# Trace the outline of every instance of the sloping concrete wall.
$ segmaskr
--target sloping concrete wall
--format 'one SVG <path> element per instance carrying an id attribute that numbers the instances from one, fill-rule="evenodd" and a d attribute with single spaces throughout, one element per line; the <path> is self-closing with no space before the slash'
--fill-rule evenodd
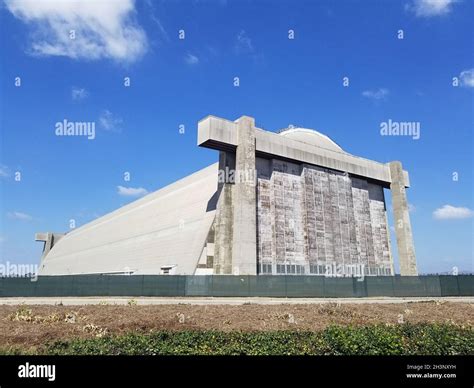
<path id="1" fill-rule="evenodd" d="M 99 273 L 121 273 L 130 271 L 135 274 L 160 274 L 161 266 L 173 266 L 173 274 L 194 274 L 215 215 L 218 164 L 216 163 L 168 186 L 68 233 L 56 243 L 48 254 L 44 257 L 39 270 L 40 275 L 61 275 Z"/>

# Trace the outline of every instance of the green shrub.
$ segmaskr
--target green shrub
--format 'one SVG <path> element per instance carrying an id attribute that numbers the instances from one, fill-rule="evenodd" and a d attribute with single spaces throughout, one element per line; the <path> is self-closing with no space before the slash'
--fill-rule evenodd
<path id="1" fill-rule="evenodd" d="M 443 355 L 474 354 L 474 329 L 445 324 L 405 324 L 389 326 L 381 325 L 359 327 L 347 326 L 331 326 L 320 332 L 286 331 L 260 332 L 179 331 L 160 331 L 149 334 L 130 333 L 125 335 L 88 339 L 76 339 L 69 341 L 60 341 L 47 345 L 44 349 L 44 353 L 66 355 Z"/>

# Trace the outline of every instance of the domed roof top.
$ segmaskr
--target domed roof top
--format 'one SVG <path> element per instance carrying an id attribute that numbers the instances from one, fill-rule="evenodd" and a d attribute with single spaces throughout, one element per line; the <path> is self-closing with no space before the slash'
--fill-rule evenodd
<path id="1" fill-rule="evenodd" d="M 288 138 L 315 146 L 316 146 L 339 152 L 345 152 L 342 148 L 331 139 L 327 136 L 315 130 L 303 128 L 288 128 L 280 131 L 279 134 Z"/>

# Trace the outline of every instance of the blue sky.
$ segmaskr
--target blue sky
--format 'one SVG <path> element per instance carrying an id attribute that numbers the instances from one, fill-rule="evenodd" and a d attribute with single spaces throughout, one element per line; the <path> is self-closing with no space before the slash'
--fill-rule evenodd
<path id="1" fill-rule="evenodd" d="M 423 273 L 473 269 L 473 218 L 474 28 L 472 22 L 474 2 L 465 0 L 336 1 L 160 1 L 62 2 L 6 0 L 0 6 L 1 60 L 0 122 L 1 148 L 0 262 L 39 263 L 42 245 L 33 241 L 35 231 L 68 231 L 71 218 L 78 226 L 134 200 L 138 196 L 164 186 L 217 160 L 216 152 L 196 147 L 197 121 L 209 114 L 231 119 L 247 114 L 256 118 L 257 125 L 271 131 L 292 125 L 316 129 L 332 138 L 348 152 L 382 162 L 400 159 L 412 178 L 408 195 L 419 270 Z M 77 136 L 55 136 L 55 124 L 64 120 L 95 122 L 96 139 Z M 400 122 L 419 122 L 421 130 L 417 141 L 409 136 L 380 136 L 380 124 L 389 120 Z M 130 78 L 130 87 L 124 87 L 124 77 Z M 125 171 L 131 174 L 130 182 L 123 179 Z M 343 86 L 343 77 L 349 77 L 349 86 Z M 240 79 L 240 86 L 234 86 L 234 76 Z M 184 125 L 185 133 L 180 135 L 179 125 Z M 289 30 L 294 30 L 294 39 L 289 39 Z M 179 39 L 180 30 L 184 31 L 184 39 Z"/>

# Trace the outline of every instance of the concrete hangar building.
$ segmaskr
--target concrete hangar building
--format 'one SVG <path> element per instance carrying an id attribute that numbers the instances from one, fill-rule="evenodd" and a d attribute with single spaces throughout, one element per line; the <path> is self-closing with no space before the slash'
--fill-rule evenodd
<path id="1" fill-rule="evenodd" d="M 406 195 L 409 179 L 400 162 L 380 163 L 349 154 L 328 137 L 316 131 L 300 128 L 289 128 L 276 133 L 256 128 L 254 118 L 243 116 L 235 121 L 209 116 L 198 123 L 198 145 L 220 151 L 218 162 L 66 234 L 37 233 L 36 240 L 45 242 L 39 271 L 40 275 L 105 274 L 147 274 L 320 275 L 344 276 L 373 275 L 395 275 L 386 214 L 384 187 L 391 191 L 397 244 L 401 275 L 418 275 Z"/>

